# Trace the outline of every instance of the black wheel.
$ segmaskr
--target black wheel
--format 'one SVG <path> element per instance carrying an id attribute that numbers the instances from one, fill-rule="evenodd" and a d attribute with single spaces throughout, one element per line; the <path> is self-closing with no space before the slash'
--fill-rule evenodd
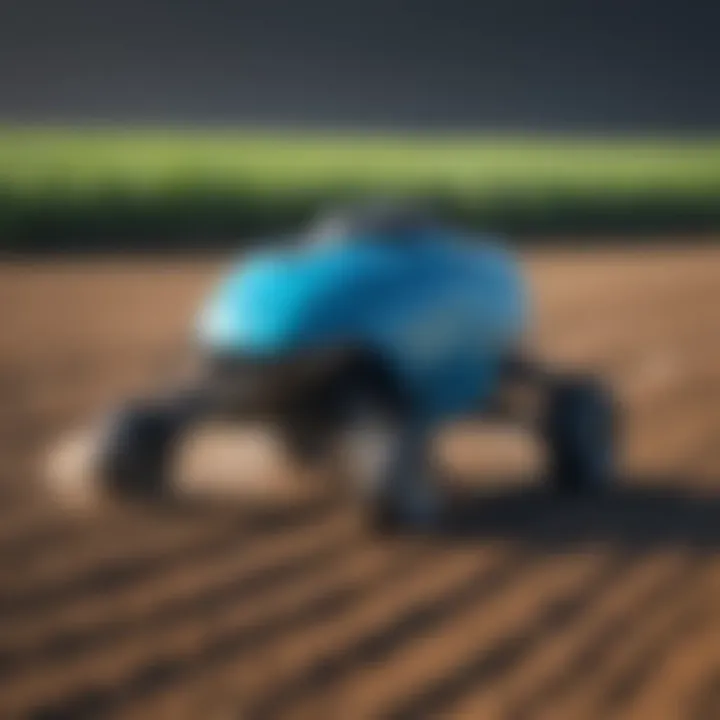
<path id="1" fill-rule="evenodd" d="M 370 361 L 346 375 L 338 386 L 339 402 L 336 416 L 352 493 L 360 500 L 369 525 L 377 532 L 391 533 L 414 526 L 427 526 L 434 518 L 437 508 L 437 490 L 433 481 L 426 429 L 413 423 L 413 413 L 391 374 L 379 364 Z"/>
<path id="2" fill-rule="evenodd" d="M 390 534 L 413 529 L 425 530 L 433 527 L 439 519 L 440 504 L 439 491 L 435 483 L 434 469 L 428 456 L 429 444 L 427 433 L 407 425 L 399 425 L 387 436 L 391 442 L 385 466 L 377 471 L 373 482 L 375 490 L 373 494 L 365 496 L 365 512 L 369 526 L 377 533 Z"/>
<path id="3" fill-rule="evenodd" d="M 173 447 L 185 425 L 185 416 L 171 405 L 147 403 L 127 404 L 107 419 L 101 435 L 98 450 L 98 467 L 100 476 L 110 494 L 129 499 L 148 499 L 161 497 L 169 487 L 168 469 Z"/>
<path id="4" fill-rule="evenodd" d="M 406 473 L 399 458 L 404 442 L 402 421 L 390 410 L 386 401 L 380 393 L 372 392 L 366 387 L 348 388 L 347 402 L 340 432 L 340 445 L 344 455 L 344 471 L 353 498 L 361 503 L 363 512 L 369 525 L 376 532 L 387 533 L 397 531 L 402 523 L 399 480 Z"/>
<path id="5" fill-rule="evenodd" d="M 573 495 L 595 493 L 605 489 L 613 482 L 616 457 L 616 412 L 611 394 L 601 383 L 591 378 L 564 378 L 554 383 L 549 390 L 548 404 L 544 428 L 548 454 L 548 474 L 553 487 L 562 494 Z"/>

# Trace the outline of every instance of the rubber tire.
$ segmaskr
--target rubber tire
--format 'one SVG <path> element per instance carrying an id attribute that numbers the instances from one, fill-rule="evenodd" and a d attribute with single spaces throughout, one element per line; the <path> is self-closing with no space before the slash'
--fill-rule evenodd
<path id="1" fill-rule="evenodd" d="M 604 491 L 613 483 L 616 458 L 617 414 L 611 393 L 597 379 L 582 377 L 570 377 L 557 380 L 550 389 L 544 431 L 548 454 L 548 470 L 549 480 L 554 490 L 563 495 L 575 496 L 592 494 Z"/>
<path id="2" fill-rule="evenodd" d="M 305 405 L 305 414 L 321 419 L 318 424 L 324 440 L 317 442 L 316 447 L 341 449 L 343 437 L 352 432 L 359 422 L 364 425 L 369 415 L 376 418 L 383 424 L 388 423 L 392 426 L 403 426 L 406 409 L 406 404 L 393 374 L 383 360 L 372 353 L 361 351 L 325 380 L 320 392 L 313 393 L 314 406 Z M 359 485 L 351 481 L 347 487 L 354 499 L 360 501 L 367 524 L 375 531 L 390 532 L 398 529 L 401 520 L 394 498 L 381 487 L 368 488 L 362 481 Z"/>
<path id="3" fill-rule="evenodd" d="M 386 535 L 390 535 L 421 527 L 428 528 L 427 520 L 418 524 L 418 518 L 410 516 L 402 494 L 405 490 L 387 485 L 384 492 L 378 493 L 373 502 L 367 505 L 365 510 L 368 524 L 375 533 Z M 405 438 L 401 438 L 402 445 L 398 452 L 407 456 L 405 460 L 401 462 L 396 472 L 400 473 L 403 477 L 416 476 L 426 471 L 423 466 L 427 461 L 427 439 L 421 444 L 409 437 L 411 435 L 405 427 L 404 432 Z"/>
<path id="4" fill-rule="evenodd" d="M 377 384 L 366 379 L 348 388 L 343 425 L 348 428 L 363 417 L 354 413 L 354 408 L 364 409 L 377 418 L 381 425 L 386 424 L 389 430 L 395 434 L 395 449 L 392 453 L 390 463 L 385 472 L 371 481 L 376 487 L 368 492 L 361 488 L 355 489 L 362 504 L 366 523 L 373 532 L 384 535 L 392 535 L 422 526 L 423 522 L 409 509 L 407 493 L 423 492 L 425 488 L 419 487 L 415 489 L 408 486 L 426 470 L 425 464 L 429 463 L 427 434 L 412 428 L 407 410 L 398 400 L 398 395 L 385 384 Z"/>
<path id="5" fill-rule="evenodd" d="M 99 471 L 108 493 L 126 499 L 154 499 L 162 497 L 169 488 L 168 470 L 171 453 L 183 425 L 182 419 L 172 406 L 147 403 L 135 403 L 126 405 L 112 414 L 107 420 L 101 436 L 98 452 Z"/>

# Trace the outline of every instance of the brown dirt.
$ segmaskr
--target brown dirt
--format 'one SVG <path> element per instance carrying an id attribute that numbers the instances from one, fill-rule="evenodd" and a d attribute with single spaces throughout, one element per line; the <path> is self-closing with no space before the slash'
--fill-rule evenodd
<path id="1" fill-rule="evenodd" d="M 500 460 L 479 428 L 454 432 L 445 450 L 465 493 L 455 532 L 441 537 L 376 538 L 364 531 L 353 508 L 333 498 L 316 496 L 274 508 L 105 508 L 85 518 L 72 517 L 53 504 L 38 481 L 37 461 L 56 434 L 154 378 L 183 346 L 189 317 L 218 264 L 126 262 L 7 265 L 0 269 L 0 447 L 0 716 L 51 718 L 409 718 L 432 716 L 499 718 L 719 718 L 720 707 L 720 251 L 707 249 L 545 254 L 526 259 L 539 304 L 537 341 L 545 357 L 597 369 L 615 383 L 625 408 L 625 474 L 617 494 L 599 501 L 561 503 L 532 493 L 532 477 L 511 472 L 512 450 Z"/>

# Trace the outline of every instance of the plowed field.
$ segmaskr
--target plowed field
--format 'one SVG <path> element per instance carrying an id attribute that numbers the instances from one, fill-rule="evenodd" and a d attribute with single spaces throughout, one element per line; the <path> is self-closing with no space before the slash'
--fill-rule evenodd
<path id="1" fill-rule="evenodd" d="M 448 439 L 449 472 L 462 482 L 456 519 L 441 536 L 376 537 L 365 531 L 353 507 L 329 493 L 263 507 L 103 508 L 84 518 L 67 514 L 42 491 L 37 464 L 59 433 L 159 374 L 181 347 L 193 309 L 219 267 L 216 262 L 121 261 L 6 264 L 0 270 L 0 716 L 46 718 L 391 718 L 442 717 L 571 720 L 590 718 L 720 718 L 720 251 L 707 249 L 657 250 L 535 254 L 525 258 L 537 299 L 538 343 L 545 357 L 596 369 L 615 383 L 625 414 L 623 475 L 616 493 L 600 500 L 559 502 L 537 492 L 531 466 L 519 473 L 512 450 L 494 459 L 495 443 L 482 442 L 483 430 L 463 428 Z"/>

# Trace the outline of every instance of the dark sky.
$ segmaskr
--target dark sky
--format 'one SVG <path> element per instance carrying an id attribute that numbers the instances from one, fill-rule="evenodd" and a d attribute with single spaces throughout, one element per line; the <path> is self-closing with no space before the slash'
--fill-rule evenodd
<path id="1" fill-rule="evenodd" d="M 617 0 L 433 0 L 123 0 L 0 0 L 0 120 L 155 122 L 425 128 L 575 130 L 694 131 L 720 129 L 720 2 Z"/>

